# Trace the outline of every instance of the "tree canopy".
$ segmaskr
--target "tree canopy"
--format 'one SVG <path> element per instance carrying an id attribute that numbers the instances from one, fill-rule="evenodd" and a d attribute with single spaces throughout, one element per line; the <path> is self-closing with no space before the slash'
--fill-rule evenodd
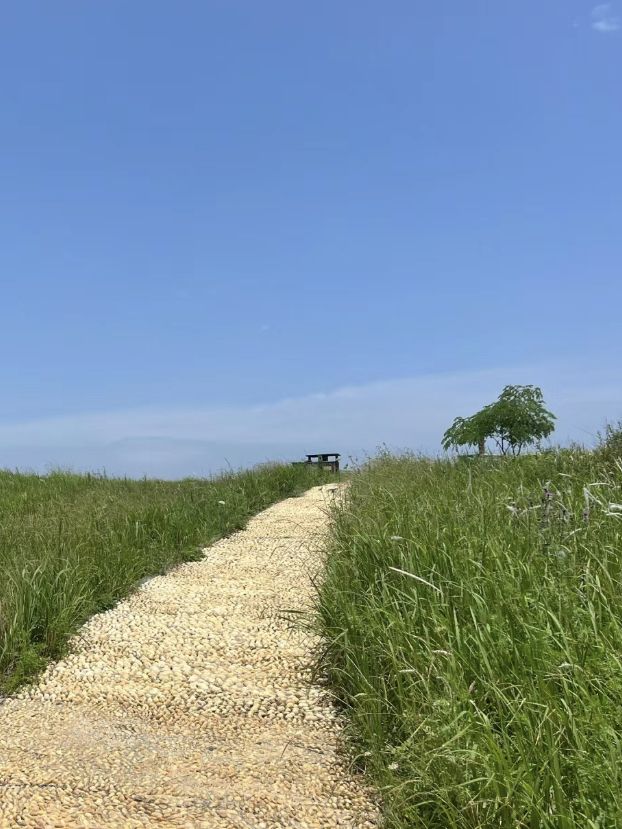
<path id="1" fill-rule="evenodd" d="M 494 403 L 489 404 L 470 417 L 457 417 L 445 433 L 442 440 L 443 449 L 477 446 L 482 455 L 487 439 L 493 439 L 502 454 L 519 455 L 524 447 L 539 442 L 550 435 L 554 429 L 555 416 L 545 408 L 542 391 L 539 387 L 530 385 L 507 385 Z"/>

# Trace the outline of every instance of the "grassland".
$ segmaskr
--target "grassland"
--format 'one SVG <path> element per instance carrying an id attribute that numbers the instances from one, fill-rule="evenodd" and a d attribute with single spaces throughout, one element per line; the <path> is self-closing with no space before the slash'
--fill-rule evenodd
<path id="1" fill-rule="evenodd" d="M 92 614 L 110 607 L 146 576 L 164 572 L 178 562 L 198 558 L 203 546 L 242 527 L 250 516 L 278 500 L 303 491 L 320 480 L 318 473 L 305 467 L 270 466 L 209 480 L 162 481 L 109 479 L 101 476 L 58 473 L 42 476 L 0 473 L 0 693 L 8 693 L 64 651 L 69 636 Z"/>
<path id="2" fill-rule="evenodd" d="M 622 465 L 614 453 L 561 450 L 509 460 L 438 461 L 382 455 L 354 477 L 343 505 L 335 509 L 333 543 L 328 555 L 326 577 L 318 596 L 319 625 L 327 643 L 322 666 L 347 714 L 349 738 L 356 758 L 382 790 L 388 826 L 411 829 L 511 829 L 611 829 L 622 826 Z"/>

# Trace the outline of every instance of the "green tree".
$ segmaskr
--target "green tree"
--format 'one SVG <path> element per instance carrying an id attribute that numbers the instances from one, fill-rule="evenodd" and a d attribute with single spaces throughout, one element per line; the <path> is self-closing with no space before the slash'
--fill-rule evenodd
<path id="1" fill-rule="evenodd" d="M 477 446 L 480 454 L 484 454 L 486 441 L 491 438 L 496 444 L 502 454 L 519 455 L 524 447 L 539 442 L 550 435 L 554 429 L 555 416 L 545 408 L 542 392 L 539 387 L 530 385 L 508 385 L 503 390 L 495 402 L 486 406 L 469 418 L 457 417 L 445 433 L 442 440 L 443 449 Z"/>

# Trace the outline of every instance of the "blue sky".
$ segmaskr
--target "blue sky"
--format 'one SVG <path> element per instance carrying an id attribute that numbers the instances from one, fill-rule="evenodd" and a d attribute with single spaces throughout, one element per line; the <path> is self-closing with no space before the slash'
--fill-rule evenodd
<path id="1" fill-rule="evenodd" d="M 131 474 L 196 475 L 221 467 L 328 448 L 359 455 L 382 443 L 437 451 L 439 436 L 455 414 L 466 414 L 495 397 L 505 382 L 541 383 L 550 406 L 560 415 L 558 438 L 590 441 L 606 419 L 622 417 L 622 279 L 622 5 L 555 0 L 546 3 L 278 2 L 23 2 L 3 9 L 0 57 L 0 244 L 2 380 L 0 464 L 36 468 L 57 464 Z"/>

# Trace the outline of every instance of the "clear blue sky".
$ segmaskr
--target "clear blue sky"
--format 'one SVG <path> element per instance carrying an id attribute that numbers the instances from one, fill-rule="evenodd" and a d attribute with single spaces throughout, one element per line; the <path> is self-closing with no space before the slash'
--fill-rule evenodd
<path id="1" fill-rule="evenodd" d="M 25 0 L 4 7 L 1 32 L 0 237 L 2 384 L 0 463 L 105 465 L 122 442 L 167 442 L 168 458 L 187 440 L 214 442 L 202 467 L 113 461 L 116 471 L 184 474 L 216 466 L 226 440 L 255 447 L 232 455 L 242 464 L 278 445 L 280 436 L 257 428 L 257 406 L 278 408 L 289 397 L 313 425 L 356 395 L 360 430 L 349 444 L 348 404 L 341 421 L 314 436 L 354 450 L 371 449 L 382 440 L 426 448 L 452 417 L 507 382 L 567 377 L 567 432 L 591 430 L 622 414 L 620 321 L 622 305 L 622 3 L 599 5 L 571 0 L 534 3 L 446 2 L 192 2 L 36 2 Z M 395 407 L 383 409 L 382 383 L 403 381 L 413 394 L 394 406 L 421 407 L 414 384 L 446 378 L 445 406 L 409 430 L 394 432 Z M 495 376 L 470 398 L 450 396 L 454 378 L 478 377 Z M 235 412 L 240 427 L 230 436 L 210 420 L 212 411 Z M 281 448 L 305 451 L 314 431 L 303 425 Z M 309 394 L 327 394 L 333 402 L 319 413 L 304 402 Z M 112 413 L 119 425 L 105 436 L 94 427 Z M 82 456 L 66 427 L 80 422 Z M 198 416 L 193 432 L 179 420 L 180 411 Z M 597 401 L 589 412 L 580 408 L 589 396 Z"/>

